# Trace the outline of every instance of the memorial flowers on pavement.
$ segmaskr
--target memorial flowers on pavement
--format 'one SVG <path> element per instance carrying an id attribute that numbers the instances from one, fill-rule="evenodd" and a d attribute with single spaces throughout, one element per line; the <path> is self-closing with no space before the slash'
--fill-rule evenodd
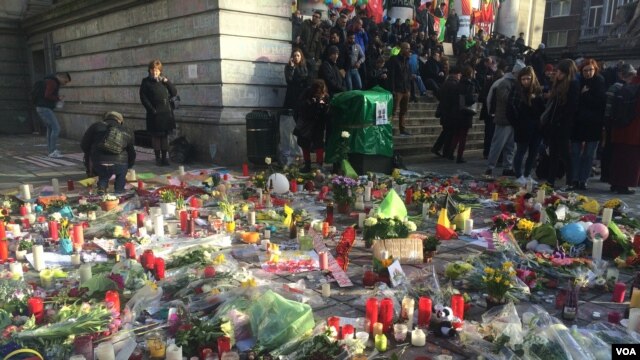
<path id="1" fill-rule="evenodd" d="M 514 270 L 512 262 L 507 261 L 503 263 L 501 267 L 497 268 L 485 267 L 484 271 L 484 275 L 482 278 L 484 285 L 485 283 L 487 293 L 492 300 L 498 303 L 502 303 L 506 301 L 506 297 L 513 286 L 512 278 L 516 275 L 516 271 Z"/>
<path id="2" fill-rule="evenodd" d="M 365 219 L 363 236 L 366 246 L 369 247 L 373 245 L 373 240 L 378 239 L 383 239 L 404 238 L 408 237 L 409 233 L 417 230 L 417 226 L 414 222 L 400 219 L 399 217 L 387 218 L 379 214 L 378 215 Z"/>
<path id="3" fill-rule="evenodd" d="M 336 176 L 331 180 L 334 201 L 338 204 L 345 204 L 349 205 L 353 204 L 355 200 L 355 196 L 354 192 L 357 185 L 356 180 L 350 178 L 345 176 Z"/>

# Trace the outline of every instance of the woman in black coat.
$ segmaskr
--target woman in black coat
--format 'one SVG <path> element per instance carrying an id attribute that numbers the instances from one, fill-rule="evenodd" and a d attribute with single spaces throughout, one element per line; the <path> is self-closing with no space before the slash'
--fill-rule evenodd
<path id="1" fill-rule="evenodd" d="M 300 99 L 296 119 L 296 125 L 293 134 L 297 136 L 297 143 L 302 148 L 305 165 L 301 172 L 306 173 L 311 170 L 311 161 L 310 154 L 312 150 L 315 150 L 316 156 L 316 161 L 320 167 L 322 167 L 324 156 L 325 132 L 330 99 L 327 87 L 323 80 L 317 78 L 305 92 Z"/>
<path id="2" fill-rule="evenodd" d="M 582 75 L 580 85 L 580 92 L 578 112 L 576 118 L 571 139 L 572 143 L 571 148 L 572 166 L 573 170 L 572 185 L 577 188 L 582 190 L 586 190 L 586 183 L 591 174 L 592 166 L 593 162 L 604 127 L 604 114 L 606 102 L 606 87 L 604 79 L 598 72 L 599 69 L 596 61 L 592 59 L 586 59 L 582 66 Z"/>
<path id="3" fill-rule="evenodd" d="M 514 159 L 514 169 L 517 180 L 520 184 L 524 185 L 530 175 L 536 160 L 539 146 L 541 141 L 540 128 L 540 117 L 545 109 L 545 101 L 542 95 L 542 88 L 538 81 L 534 70 L 531 66 L 527 66 L 518 73 L 516 88 L 511 92 L 509 102 L 507 108 L 507 117 L 514 128 L 514 139 L 517 145 L 517 149 Z M 523 171 L 522 164 L 526 152 L 527 156 Z"/>
<path id="4" fill-rule="evenodd" d="M 152 145 L 155 153 L 156 165 L 161 166 L 165 166 L 170 165 L 167 158 L 168 144 L 168 135 L 176 126 L 172 108 L 169 99 L 177 95 L 177 91 L 175 87 L 167 78 L 162 76 L 162 63 L 158 60 L 153 60 L 148 65 L 149 76 L 143 79 L 139 91 L 141 102 L 145 108 L 147 113 L 146 118 L 146 127 L 152 138 Z"/>
<path id="5" fill-rule="evenodd" d="M 308 75 L 307 63 L 301 50 L 299 49 L 293 49 L 289 63 L 285 65 L 285 77 L 287 85 L 284 106 L 285 109 L 295 109 L 297 105 L 297 99 L 307 87 Z"/>
<path id="6" fill-rule="evenodd" d="M 445 149 L 445 157 L 453 160 L 453 152 L 457 146 L 457 154 L 456 163 L 465 163 L 463 156 L 469 129 L 472 127 L 472 123 L 475 112 L 474 105 L 477 98 L 476 84 L 474 78 L 474 69 L 468 65 L 462 67 L 462 76 L 457 87 L 457 99 L 454 100 L 458 106 L 458 113 L 457 120 L 454 126 L 452 141 L 448 149 Z"/>

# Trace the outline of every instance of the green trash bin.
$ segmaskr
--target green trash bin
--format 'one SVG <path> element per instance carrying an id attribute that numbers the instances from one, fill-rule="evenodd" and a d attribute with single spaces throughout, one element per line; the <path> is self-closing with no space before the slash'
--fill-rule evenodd
<path id="1" fill-rule="evenodd" d="M 247 153 L 248 160 L 254 164 L 259 165 L 265 164 L 264 157 L 271 157 L 275 163 L 277 160 L 278 128 L 278 124 L 275 117 L 268 112 L 263 110 L 252 110 L 246 117 L 246 131 Z"/>

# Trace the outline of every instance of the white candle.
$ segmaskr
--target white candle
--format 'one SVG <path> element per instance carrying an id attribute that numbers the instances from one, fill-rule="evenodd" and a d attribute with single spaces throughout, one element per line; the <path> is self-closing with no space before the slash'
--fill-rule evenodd
<path id="1" fill-rule="evenodd" d="M 95 351 L 95 355 L 97 360 L 115 360 L 115 354 L 113 344 L 109 341 L 108 341 L 100 343 L 96 348 Z"/>
<path id="2" fill-rule="evenodd" d="M 175 235 L 177 232 L 177 223 L 175 222 L 167 222 L 167 227 L 169 235 Z"/>
<path id="3" fill-rule="evenodd" d="M 30 224 L 35 224 L 36 220 L 36 215 L 31 213 L 27 215 L 27 218 Z M 27 207 L 28 210 L 31 207 Z"/>
<path id="4" fill-rule="evenodd" d="M 365 185 L 364 196 L 363 200 L 367 202 L 371 201 L 371 197 L 372 187 L 369 185 L 367 185 L 366 187 Z"/>
<path id="5" fill-rule="evenodd" d="M 546 198 L 545 190 L 543 189 L 539 189 L 537 192 L 536 201 L 537 203 L 544 204 L 545 196 Z"/>
<path id="6" fill-rule="evenodd" d="M 364 226 L 364 222 L 366 217 L 366 214 L 364 213 L 358 213 L 358 226 L 361 230 Z"/>
<path id="7" fill-rule="evenodd" d="M 184 166 L 179 166 L 178 169 L 178 175 L 181 176 L 185 175 L 185 170 Z"/>
<path id="8" fill-rule="evenodd" d="M 150 219 L 145 219 L 144 225 L 145 223 L 145 229 L 147 233 L 150 233 L 153 229 L 153 221 Z"/>
<path id="9" fill-rule="evenodd" d="M 165 359 L 168 360 L 182 360 L 182 348 L 174 344 L 167 345 Z"/>
<path id="10" fill-rule="evenodd" d="M 149 213 L 150 217 L 153 217 L 157 215 L 162 215 L 162 209 L 159 207 L 152 207 L 150 208 L 149 209 Z"/>
<path id="11" fill-rule="evenodd" d="M 422 216 L 426 218 L 427 217 L 429 216 L 429 207 L 430 209 L 429 203 L 425 202 L 422 205 Z"/>
<path id="12" fill-rule="evenodd" d="M 411 332 L 411 344 L 414 346 L 425 346 L 426 342 L 426 337 L 424 332 L 420 329 L 417 328 Z"/>
<path id="13" fill-rule="evenodd" d="M 249 224 L 250 226 L 254 226 L 256 223 L 256 213 L 255 211 L 251 211 L 250 213 L 249 211 Z"/>
<path id="14" fill-rule="evenodd" d="M 363 195 L 359 194 L 361 195 L 358 195 L 355 204 L 355 210 L 364 210 L 364 202 Z"/>
<path id="15" fill-rule="evenodd" d="M 43 245 L 34 245 L 32 249 L 33 253 L 33 266 L 35 270 L 39 272 L 40 271 L 45 268 L 44 255 Z"/>
<path id="16" fill-rule="evenodd" d="M 19 280 L 23 278 L 23 271 L 22 264 L 18 262 L 12 262 L 14 263 L 10 263 L 10 271 L 12 275 L 13 280 Z"/>
<path id="17" fill-rule="evenodd" d="M 593 241 L 592 254 L 592 260 L 595 261 L 601 260 L 602 256 L 603 244 L 603 240 L 601 239 L 594 239 Z"/>
<path id="18" fill-rule="evenodd" d="M 262 204 L 263 202 L 263 190 L 261 189 L 257 189 L 259 203 Z"/>
<path id="19" fill-rule="evenodd" d="M 543 206 L 540 210 L 540 219 L 539 223 L 542 224 L 546 223 L 547 221 L 547 215 L 546 210 Z"/>
<path id="20" fill-rule="evenodd" d="M 156 215 L 154 218 L 154 232 L 156 236 L 160 237 L 164 236 L 164 219 L 163 215 Z"/>
<path id="21" fill-rule="evenodd" d="M 92 268 L 91 264 L 84 264 L 80 266 L 79 271 L 80 283 L 82 284 L 86 282 L 92 278 Z"/>
<path id="22" fill-rule="evenodd" d="M 79 198 L 78 200 L 78 204 L 81 205 L 86 205 L 88 203 L 86 198 Z"/>
<path id="23" fill-rule="evenodd" d="M 20 194 L 23 200 L 30 200 L 31 198 L 31 193 L 30 189 L 29 184 L 21 184 L 19 188 Z"/>
<path id="24" fill-rule="evenodd" d="M 135 169 L 129 169 L 129 173 L 130 181 L 136 181 L 137 179 L 137 175 Z"/>
<path id="25" fill-rule="evenodd" d="M 82 355 L 73 355 L 68 359 L 71 360 L 88 360 Z"/>
<path id="26" fill-rule="evenodd" d="M 533 179 L 529 177 L 526 184 L 526 191 L 527 193 L 531 193 L 533 188 Z"/>
<path id="27" fill-rule="evenodd" d="M 266 239 L 270 239 L 270 237 L 271 231 L 267 229 L 265 229 L 264 232 L 264 238 Z"/>
<path id="28" fill-rule="evenodd" d="M 77 266 L 81 264 L 81 258 L 80 253 L 76 253 L 78 252 L 71 254 L 71 261 L 72 265 Z"/>
<path id="29" fill-rule="evenodd" d="M 146 226 L 144 227 L 138 228 L 138 236 L 140 237 L 144 237 L 148 234 Z"/>
<path id="30" fill-rule="evenodd" d="M 408 297 L 404 297 L 402 301 L 401 314 L 401 318 L 407 320 L 407 328 L 412 328 L 413 323 L 413 319 L 415 304 L 415 300 L 412 298 Z"/>
<path id="31" fill-rule="evenodd" d="M 92 221 L 96 220 L 97 216 L 96 218 L 96 212 L 94 211 L 90 211 L 87 213 L 88 219 L 88 220 Z"/>
<path id="32" fill-rule="evenodd" d="M 11 231 L 13 233 L 14 237 L 18 237 L 22 234 L 21 229 L 19 224 L 13 224 Z"/>
<path id="33" fill-rule="evenodd" d="M 53 193 L 56 195 L 60 193 L 59 184 L 59 182 L 57 178 L 53 178 L 51 181 L 53 190 Z"/>
<path id="34" fill-rule="evenodd" d="M 464 226 L 463 233 L 467 235 L 470 235 L 473 230 L 473 226 L 474 224 L 473 219 L 466 219 L 464 223 Z"/>
<path id="35" fill-rule="evenodd" d="M 381 256 L 381 259 L 379 260 L 385 260 L 389 258 L 389 251 L 385 250 L 384 250 L 380 252 Z"/>
<path id="36" fill-rule="evenodd" d="M 602 224 L 608 226 L 612 219 L 613 213 L 613 209 L 611 208 L 605 208 L 603 209 L 602 220 Z"/>
<path id="37" fill-rule="evenodd" d="M 331 296 L 331 288 L 329 283 L 326 283 L 322 284 L 322 297 L 323 297 L 327 298 Z"/>
<path id="38" fill-rule="evenodd" d="M 631 331 L 638 331 L 638 325 L 640 325 L 640 308 L 631 308 L 629 313 L 628 326 L 628 330 Z"/>

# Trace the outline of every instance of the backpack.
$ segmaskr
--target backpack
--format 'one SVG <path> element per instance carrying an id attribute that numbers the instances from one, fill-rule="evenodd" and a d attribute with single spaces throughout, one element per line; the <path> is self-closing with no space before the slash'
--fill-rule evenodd
<path id="1" fill-rule="evenodd" d="M 625 84 L 614 96 L 612 109 L 612 125 L 615 127 L 624 127 L 630 124 L 636 115 L 635 110 L 639 97 L 640 84 Z"/>
<path id="2" fill-rule="evenodd" d="M 121 153 L 126 147 L 128 142 L 127 141 L 128 134 L 122 130 L 117 126 L 109 125 L 101 142 L 97 146 L 98 149 L 106 153 L 111 154 L 117 155 Z"/>
<path id="3" fill-rule="evenodd" d="M 34 83 L 34 84 L 30 94 L 30 97 L 32 104 L 37 104 L 38 100 L 44 97 L 45 87 L 45 81 L 43 80 L 39 80 Z"/>

